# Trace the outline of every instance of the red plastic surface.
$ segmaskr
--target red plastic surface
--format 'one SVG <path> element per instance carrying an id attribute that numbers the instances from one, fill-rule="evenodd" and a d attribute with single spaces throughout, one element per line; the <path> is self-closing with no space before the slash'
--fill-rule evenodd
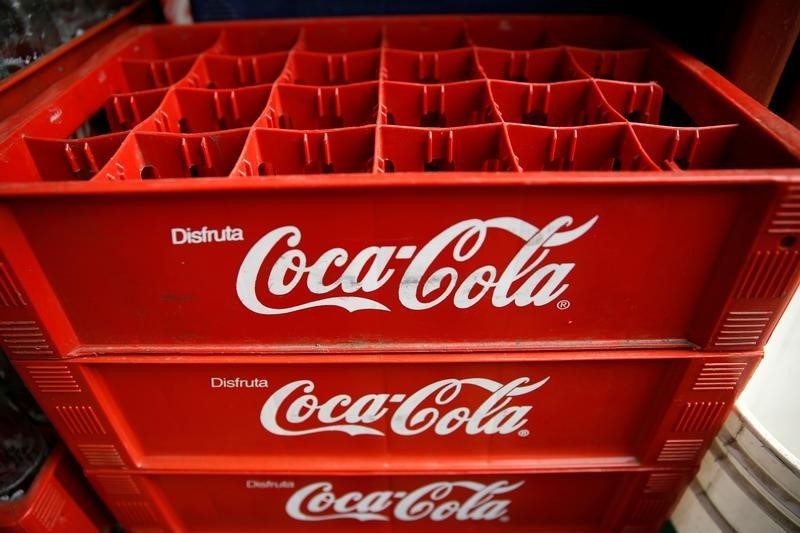
<path id="1" fill-rule="evenodd" d="M 253 22 L 137 29 L 122 37 L 83 69 L 5 123 L 0 152 L 0 343 L 12 358 L 61 358 L 86 354 L 430 351 L 660 347 L 747 350 L 762 347 L 800 280 L 800 134 L 703 65 L 629 20 L 610 17 L 453 16 Z"/>
<path id="2" fill-rule="evenodd" d="M 423 468 L 466 468 L 477 460 L 497 470 L 542 466 L 553 468 L 620 465 L 692 466 L 699 461 L 758 362 L 761 353 L 718 356 L 675 351 L 643 352 L 592 352 L 371 356 L 346 355 L 322 359 L 318 356 L 195 356 L 85 357 L 58 363 L 16 362 L 20 373 L 57 429 L 86 468 L 146 468 L 166 471 L 235 468 L 294 473 L 331 468 L 331 456 L 339 470 L 379 469 L 387 465 L 396 471 Z"/>
<path id="3" fill-rule="evenodd" d="M 183 474 L 96 472 L 89 477 L 127 532 L 148 531 L 156 527 L 169 531 L 263 531 L 266 525 L 274 532 L 314 531 L 335 532 L 347 531 L 396 532 L 430 530 L 476 532 L 567 531 L 576 532 L 658 531 L 677 497 L 693 475 L 692 471 L 669 469 L 637 469 L 574 470 L 567 472 L 527 471 L 500 474 L 478 469 L 473 472 L 424 472 L 410 475 L 388 474 L 354 475 L 326 472 L 303 476 L 252 472 L 213 474 L 199 472 Z"/>
<path id="4" fill-rule="evenodd" d="M 0 531 L 12 533 L 67 533 L 109 531 L 112 524 L 107 512 L 101 507 L 82 474 L 63 448 L 57 447 L 44 464 L 23 498 L 10 502 L 0 502 Z"/>

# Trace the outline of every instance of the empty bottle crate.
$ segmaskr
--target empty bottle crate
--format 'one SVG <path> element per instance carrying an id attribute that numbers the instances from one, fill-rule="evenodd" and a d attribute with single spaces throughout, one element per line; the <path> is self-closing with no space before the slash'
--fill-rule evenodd
<path id="1" fill-rule="evenodd" d="M 234 466 L 260 471 L 294 473 L 329 468 L 389 467 L 397 471 L 427 465 L 431 468 L 466 468 L 479 460 L 497 471 L 530 467 L 623 466 L 692 467 L 698 463 L 760 359 L 761 352 L 728 354 L 664 350 L 654 352 L 636 351 L 458 354 L 243 356 L 89 356 L 54 362 L 18 361 L 16 368 L 85 469 L 226 470 Z"/>
<path id="2" fill-rule="evenodd" d="M 686 483 L 690 482 L 694 471 L 681 469 L 609 468 L 526 471 L 495 473 L 476 464 L 467 472 L 452 471 L 395 473 L 391 472 L 351 472 L 327 471 L 302 475 L 287 475 L 245 470 L 222 473 L 194 472 L 172 473 L 152 472 L 128 473 L 95 471 L 89 474 L 90 480 L 110 506 L 126 531 L 263 531 L 266 523 L 275 532 L 353 530 L 375 532 L 416 531 L 433 528 L 442 531 L 494 532 L 545 531 L 580 531 L 603 532 L 630 531 L 657 532 Z"/>
<path id="3" fill-rule="evenodd" d="M 761 348 L 798 283 L 800 268 L 800 134 L 715 73 L 634 21 L 612 17 L 508 16 L 447 16 L 418 18 L 320 19 L 206 24 L 188 27 L 141 27 L 125 33 L 83 67 L 4 123 L 0 146 L 0 343 L 14 360 L 143 353 L 421 352 L 612 348 L 695 348 L 738 351 Z"/>

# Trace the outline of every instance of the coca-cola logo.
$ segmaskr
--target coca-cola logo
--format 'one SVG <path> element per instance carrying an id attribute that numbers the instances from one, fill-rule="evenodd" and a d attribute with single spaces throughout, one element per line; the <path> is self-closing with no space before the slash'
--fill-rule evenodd
<path id="1" fill-rule="evenodd" d="M 296 491 L 288 500 L 285 508 L 288 515 L 297 520 L 306 521 L 320 521 L 340 519 L 349 519 L 361 521 L 416 521 L 426 519 L 437 522 L 453 518 L 459 521 L 507 521 L 510 499 L 502 499 L 497 497 L 512 492 L 523 485 L 524 481 L 513 483 L 503 480 L 487 484 L 474 481 L 465 480 L 461 481 L 442 481 L 430 483 L 412 491 L 377 491 L 366 493 L 355 491 L 337 495 L 331 482 L 313 483 Z"/>
<path id="2" fill-rule="evenodd" d="M 532 410 L 532 405 L 510 405 L 513 398 L 525 395 L 543 386 L 549 377 L 534 383 L 527 377 L 520 377 L 505 383 L 483 378 L 443 379 L 423 387 L 411 394 L 366 394 L 358 398 L 345 394 L 338 394 L 323 400 L 316 396 L 314 381 L 298 380 L 287 384 L 274 392 L 263 405 L 260 415 L 261 425 L 274 435 L 294 436 L 328 432 L 341 432 L 350 435 L 384 435 L 383 431 L 371 425 L 390 414 L 389 426 L 393 434 L 410 437 L 430 430 L 438 435 L 449 435 L 459 430 L 468 435 L 504 435 L 519 431 L 527 422 L 526 416 Z M 466 386 L 482 389 L 488 393 L 484 401 L 474 409 L 457 404 L 457 400 Z M 298 429 L 301 425 L 312 426 Z"/>
<path id="3" fill-rule="evenodd" d="M 459 309 L 470 308 L 486 297 L 494 307 L 517 306 L 544 306 L 562 295 L 568 286 L 565 280 L 576 264 L 571 262 L 546 262 L 551 249 L 570 243 L 584 235 L 599 220 L 597 215 L 572 230 L 573 218 L 561 215 L 541 228 L 515 217 L 499 217 L 486 220 L 470 219 L 452 225 L 421 246 L 368 246 L 351 257 L 344 248 L 336 247 L 326 251 L 313 261 L 301 250 L 302 231 L 294 226 L 283 226 L 270 231 L 255 243 L 245 257 L 239 269 L 236 286 L 238 296 L 243 305 L 252 312 L 267 315 L 285 314 L 312 308 L 328 306 L 339 307 L 351 312 L 363 310 L 390 311 L 391 302 L 381 302 L 367 296 L 393 280 L 397 283 L 397 298 L 402 306 L 411 310 L 426 310 L 449 300 Z M 460 272 L 455 266 L 474 258 L 487 241 L 491 229 L 504 231 L 521 239 L 520 248 L 506 265 L 489 264 L 478 267 L 468 273 Z M 312 295 L 319 296 L 295 305 L 279 306 L 279 299 L 303 287 Z M 265 286 L 258 290 L 259 273 L 266 270 L 268 274 Z M 274 303 L 258 296 L 264 291 L 275 299 Z M 442 261 L 450 264 L 433 269 L 433 265 Z"/>

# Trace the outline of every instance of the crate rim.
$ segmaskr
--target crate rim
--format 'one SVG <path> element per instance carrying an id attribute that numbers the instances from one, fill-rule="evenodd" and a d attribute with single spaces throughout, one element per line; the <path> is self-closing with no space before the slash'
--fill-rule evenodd
<path id="1" fill-rule="evenodd" d="M 496 172 L 405 173 L 387 174 L 346 173 L 331 175 L 283 175 L 264 177 L 230 178 L 226 177 L 191 178 L 170 178 L 154 180 L 85 181 L 37 181 L 0 183 L 0 197 L 100 195 L 157 194 L 178 192 L 185 193 L 274 190 L 313 190 L 380 189 L 398 187 L 406 189 L 418 187 L 505 187 L 524 186 L 528 187 L 645 186 L 656 187 L 678 185 L 685 188 L 692 187 L 733 185 L 748 186 L 763 184 L 800 184 L 798 169 L 756 169 L 700 170 L 689 173 L 668 173 L 657 171 L 624 171 L 602 174 L 595 171 L 581 171 L 571 172 L 549 171 L 516 173 Z"/>

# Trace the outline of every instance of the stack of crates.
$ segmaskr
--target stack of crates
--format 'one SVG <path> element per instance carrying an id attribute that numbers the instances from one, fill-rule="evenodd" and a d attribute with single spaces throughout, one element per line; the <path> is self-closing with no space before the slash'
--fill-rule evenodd
<path id="1" fill-rule="evenodd" d="M 450 531 L 651 531 L 662 524 L 762 355 L 761 349 L 800 279 L 800 134 L 708 68 L 635 22 L 615 17 L 507 16 L 447 16 L 266 21 L 135 29 L 8 122 L 0 147 L 0 342 L 117 519 L 129 531 L 421 531 L 435 527 Z"/>

